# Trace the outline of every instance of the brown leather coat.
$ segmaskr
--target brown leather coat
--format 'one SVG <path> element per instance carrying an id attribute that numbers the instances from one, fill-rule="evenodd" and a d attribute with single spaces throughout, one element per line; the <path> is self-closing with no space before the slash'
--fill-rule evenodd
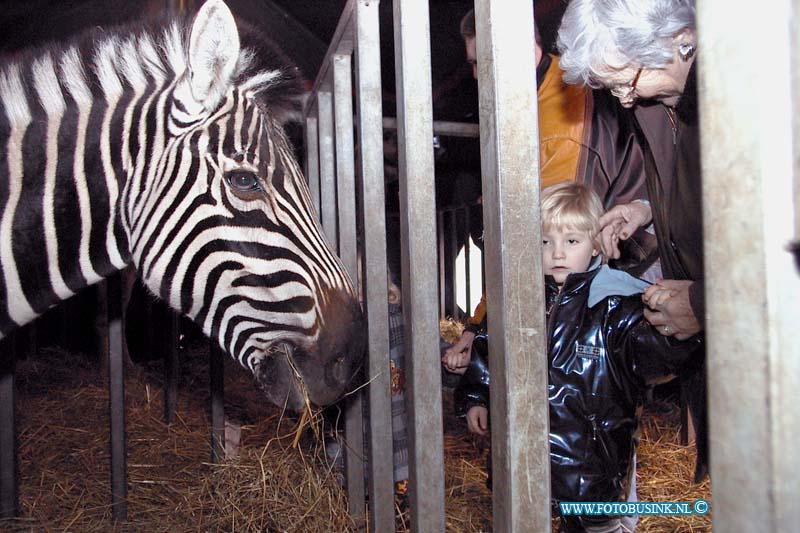
<path id="1" fill-rule="evenodd" d="M 648 193 L 652 208 L 661 264 L 665 279 L 693 280 L 689 293 L 694 315 L 702 322 L 704 318 L 704 291 L 702 192 L 700 164 L 700 137 L 697 105 L 696 76 L 694 66 L 688 78 L 683 94 L 674 112 L 660 104 L 638 106 L 636 112 L 639 128 L 639 143 L 644 148 Z M 693 372 L 682 378 L 681 393 L 690 408 L 697 436 L 696 444 L 698 453 L 695 476 L 697 482 L 708 472 L 707 409 L 705 369 L 705 357 L 697 358 L 697 365 Z"/>

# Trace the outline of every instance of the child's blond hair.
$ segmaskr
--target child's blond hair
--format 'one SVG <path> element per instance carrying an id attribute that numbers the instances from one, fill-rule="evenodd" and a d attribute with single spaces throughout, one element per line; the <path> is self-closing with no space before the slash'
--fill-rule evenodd
<path id="1" fill-rule="evenodd" d="M 587 232 L 591 237 L 595 245 L 599 246 L 600 218 L 604 213 L 602 202 L 596 193 L 590 188 L 585 185 L 574 182 L 564 182 L 547 187 L 542 191 L 541 200 L 541 207 L 542 225 L 544 230 L 555 229 L 572 229 Z"/>

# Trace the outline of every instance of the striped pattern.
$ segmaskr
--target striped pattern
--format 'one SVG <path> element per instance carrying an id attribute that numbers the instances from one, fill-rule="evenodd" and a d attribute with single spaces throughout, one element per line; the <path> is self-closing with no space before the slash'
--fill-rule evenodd
<path id="1" fill-rule="evenodd" d="M 315 355 L 327 328 L 346 329 L 361 320 L 351 283 L 339 260 L 331 253 L 314 214 L 307 188 L 279 122 L 298 93 L 295 70 L 275 68 L 264 54 L 242 45 L 229 78 L 213 79 L 211 95 L 199 102 L 187 58 L 193 58 L 187 23 L 175 22 L 167 26 L 96 34 L 65 48 L 24 56 L 0 69 L 0 338 L 54 305 L 132 262 L 149 289 L 196 322 L 244 365 L 254 371 L 270 346 L 280 342 Z M 353 338 L 345 338 L 335 348 L 337 358 Z M 198 31 L 225 32 L 207 21 Z"/>

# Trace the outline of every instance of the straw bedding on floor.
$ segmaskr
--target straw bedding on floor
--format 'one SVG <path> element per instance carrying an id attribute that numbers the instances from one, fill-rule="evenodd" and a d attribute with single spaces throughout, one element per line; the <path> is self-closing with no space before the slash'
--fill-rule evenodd
<path id="1" fill-rule="evenodd" d="M 176 424 L 164 424 L 160 363 L 129 367 L 126 380 L 128 463 L 128 522 L 115 525 L 111 519 L 108 467 L 108 395 L 104 377 L 95 364 L 78 355 L 51 349 L 17 365 L 17 397 L 21 519 L 0 522 L 0 531 L 146 531 L 150 532 L 229 531 L 365 531 L 368 525 L 347 515 L 346 493 L 337 482 L 337 474 L 325 455 L 318 423 L 298 429 L 298 418 L 286 416 L 263 399 L 246 374 L 230 361 L 226 362 L 226 414 L 241 425 L 239 456 L 222 464 L 210 464 L 207 357 L 201 348 L 183 354 Z M 491 531 L 491 492 L 485 487 L 487 441 L 467 434 L 462 421 L 453 417 L 452 393 L 443 392 L 446 471 L 446 522 L 448 531 Z M 691 448 L 679 445 L 677 412 L 664 415 L 645 414 L 639 457 L 639 499 L 643 501 L 691 501 L 697 498 L 710 499 L 708 481 L 698 486 L 690 482 L 694 456 Z M 637 530 L 643 533 L 675 531 L 710 531 L 710 517 L 642 517 Z M 398 516 L 398 530 L 410 527 L 408 515 Z"/>

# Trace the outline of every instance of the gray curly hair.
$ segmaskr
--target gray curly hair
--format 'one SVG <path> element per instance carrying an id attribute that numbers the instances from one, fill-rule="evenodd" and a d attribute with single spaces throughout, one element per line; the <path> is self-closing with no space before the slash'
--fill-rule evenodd
<path id="1" fill-rule="evenodd" d="M 662 68 L 673 60 L 674 54 L 671 44 L 673 37 L 683 30 L 695 28 L 695 0 L 571 0 L 565 12 L 558 32 L 557 45 L 561 54 L 560 67 L 565 71 L 564 78 L 568 83 L 588 85 L 595 88 L 602 87 L 596 78 L 602 73 L 631 66 L 651 68 Z"/>

